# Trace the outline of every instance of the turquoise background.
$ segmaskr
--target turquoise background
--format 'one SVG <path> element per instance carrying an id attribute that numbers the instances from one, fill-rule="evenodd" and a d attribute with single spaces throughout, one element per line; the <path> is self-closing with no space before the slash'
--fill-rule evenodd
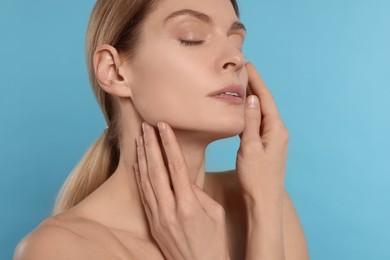
<path id="1" fill-rule="evenodd" d="M 257 66 L 274 96 L 283 119 L 290 133 L 289 149 L 286 173 L 286 186 L 295 204 L 306 234 L 311 258 L 320 260 L 339 259 L 390 259 L 389 245 L 390 241 L 390 190 L 390 141 L 388 137 L 390 122 L 390 0 L 294 0 L 253 1 L 241 0 L 241 18 L 248 28 L 248 36 L 244 49 L 246 57 Z M 95 1 L 53 1 L 49 0 L 27 1 L 0 1 L 0 167 L 0 259 L 10 259 L 17 242 L 49 215 L 56 195 L 68 174 L 105 127 L 104 119 L 90 88 L 85 64 L 84 36 L 89 14 Z M 206 168 L 209 172 L 234 168 L 239 137 L 217 141 L 208 148 Z"/>

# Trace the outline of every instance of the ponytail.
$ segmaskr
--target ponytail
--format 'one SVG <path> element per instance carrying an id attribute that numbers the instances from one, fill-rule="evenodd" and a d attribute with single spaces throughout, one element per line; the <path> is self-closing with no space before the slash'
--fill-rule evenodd
<path id="1" fill-rule="evenodd" d="M 116 143 L 111 141 L 108 137 L 107 128 L 100 137 L 93 143 L 81 160 L 68 177 L 62 187 L 57 197 L 55 205 L 52 214 L 55 215 L 67 210 L 74 206 L 89 195 L 111 176 L 118 164 L 119 160 L 119 151 L 116 146 Z"/>

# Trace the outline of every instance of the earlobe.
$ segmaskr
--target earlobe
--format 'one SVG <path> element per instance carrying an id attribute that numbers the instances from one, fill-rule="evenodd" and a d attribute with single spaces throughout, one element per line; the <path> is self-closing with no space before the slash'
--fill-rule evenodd
<path id="1" fill-rule="evenodd" d="M 115 48 L 108 44 L 104 44 L 97 48 L 94 54 L 93 61 L 96 78 L 102 88 L 107 92 L 113 95 L 123 97 L 127 97 L 132 96 L 131 90 L 127 76 L 124 72 L 123 67 L 123 63 L 120 58 L 119 54 Z"/>

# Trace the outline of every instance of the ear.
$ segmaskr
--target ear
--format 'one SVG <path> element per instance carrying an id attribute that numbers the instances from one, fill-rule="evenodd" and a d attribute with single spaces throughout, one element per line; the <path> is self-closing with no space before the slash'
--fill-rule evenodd
<path id="1" fill-rule="evenodd" d="M 116 49 L 110 45 L 104 44 L 97 48 L 94 54 L 93 61 L 94 68 L 97 80 L 102 88 L 107 92 L 114 95 L 122 97 L 128 97 L 132 96 L 130 85 L 129 74 L 125 73 L 126 69 L 124 64 L 121 59 Z"/>

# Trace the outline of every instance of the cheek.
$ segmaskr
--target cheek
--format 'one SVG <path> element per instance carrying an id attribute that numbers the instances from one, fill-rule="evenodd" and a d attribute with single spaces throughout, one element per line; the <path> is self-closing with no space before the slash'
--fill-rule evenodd
<path id="1" fill-rule="evenodd" d="M 134 86 L 134 103 L 136 108 L 144 119 L 152 121 L 166 119 L 166 120 L 173 115 L 176 117 L 180 116 L 181 112 L 188 114 L 188 109 L 196 107 L 196 103 L 199 102 L 199 98 L 206 94 L 206 86 L 199 81 L 200 79 L 199 62 L 194 62 L 189 56 L 181 55 L 174 49 L 173 51 L 154 50 L 149 48 L 150 52 L 141 52 L 142 59 L 135 64 L 135 78 L 133 82 Z M 169 50 L 169 48 L 164 49 Z"/>

